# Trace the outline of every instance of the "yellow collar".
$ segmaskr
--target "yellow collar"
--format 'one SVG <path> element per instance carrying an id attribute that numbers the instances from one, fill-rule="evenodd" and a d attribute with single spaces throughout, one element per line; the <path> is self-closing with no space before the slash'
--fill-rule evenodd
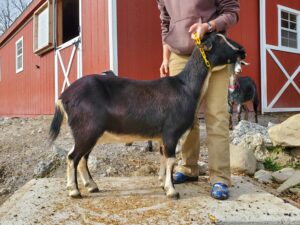
<path id="1" fill-rule="evenodd" d="M 201 41 L 199 37 L 196 32 L 194 34 L 193 32 L 194 40 L 196 45 L 199 49 L 203 59 L 208 69 L 211 69 L 211 66 L 209 61 L 208 61 L 204 50 L 202 46 L 201 48 Z"/>

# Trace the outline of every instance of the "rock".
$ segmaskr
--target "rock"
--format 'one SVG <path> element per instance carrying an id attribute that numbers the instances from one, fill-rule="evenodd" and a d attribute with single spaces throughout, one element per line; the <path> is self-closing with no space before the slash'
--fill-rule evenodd
<path id="1" fill-rule="evenodd" d="M 117 171 L 115 168 L 109 167 L 106 171 L 106 176 L 110 176 L 118 172 Z"/>
<path id="2" fill-rule="evenodd" d="M 296 171 L 292 168 L 284 168 L 280 170 L 272 173 L 272 176 L 275 181 L 279 183 L 282 183 L 292 176 L 295 172 Z"/>
<path id="3" fill-rule="evenodd" d="M 267 144 L 271 143 L 268 133 L 268 132 L 267 128 L 256 123 L 253 123 L 248 121 L 242 120 L 242 122 L 241 120 L 237 126 L 236 126 L 231 135 L 232 143 L 236 145 L 240 143 L 243 138 L 244 134 L 245 135 L 251 136 L 259 134 L 262 136 L 263 142 Z"/>
<path id="4" fill-rule="evenodd" d="M 64 163 L 66 158 L 67 153 L 68 152 L 63 149 L 56 146 L 53 146 L 51 153 L 47 158 L 47 159 L 40 162 L 35 166 L 34 171 L 34 177 L 37 178 L 42 178 L 46 176 L 51 172 L 54 170 L 63 163 Z"/>
<path id="5" fill-rule="evenodd" d="M 274 163 L 275 161 L 279 166 L 284 167 L 288 166 L 293 160 L 292 156 L 283 151 L 281 152 L 272 152 L 270 155 L 270 157 L 274 159 Z"/>
<path id="6" fill-rule="evenodd" d="M 208 170 L 208 164 L 206 162 L 198 161 L 199 171 L 199 175 L 206 175 Z"/>
<path id="7" fill-rule="evenodd" d="M 269 171 L 264 170 L 260 170 L 258 171 L 254 174 L 254 178 L 256 179 L 261 183 L 272 183 L 272 173 Z"/>
<path id="8" fill-rule="evenodd" d="M 243 145 L 244 144 L 234 145 L 230 144 L 230 158 L 231 168 L 232 172 L 240 172 L 252 175 L 255 173 L 256 169 L 256 159 L 254 155 L 253 151 Z"/>
<path id="9" fill-rule="evenodd" d="M 61 160 L 65 160 L 68 153 L 69 152 L 64 149 L 54 145 L 52 149 L 53 151 L 53 155 L 58 156 Z"/>
<path id="10" fill-rule="evenodd" d="M 268 123 L 267 127 L 270 128 L 276 125 L 275 123 L 269 122 Z"/>
<path id="11" fill-rule="evenodd" d="M 298 187 L 294 188 L 290 188 L 289 191 L 296 195 L 300 196 L 300 188 Z"/>
<path id="12" fill-rule="evenodd" d="M 7 188 L 1 188 L 0 191 L 0 196 L 2 196 L 10 193 L 10 190 Z"/>
<path id="13" fill-rule="evenodd" d="M 269 152 L 267 151 L 266 150 L 264 146 L 264 141 L 263 136 L 259 133 L 252 135 L 246 134 L 242 137 L 240 143 L 238 144 L 244 146 L 253 151 L 254 154 L 257 160 L 257 161 L 262 162 L 268 157 L 269 157 Z"/>
<path id="14" fill-rule="evenodd" d="M 95 172 L 96 172 L 100 163 L 98 159 L 94 156 L 91 156 L 90 154 L 88 161 L 88 167 L 90 171 Z"/>
<path id="15" fill-rule="evenodd" d="M 269 129 L 268 132 L 271 140 L 274 146 L 299 146 L 300 148 L 300 114 L 297 114 L 289 118 L 280 124 L 274 126 Z"/>
<path id="16" fill-rule="evenodd" d="M 287 180 L 282 184 L 281 185 L 277 190 L 278 192 L 282 192 L 299 184 L 300 184 L 300 170 L 296 170 L 296 172 Z"/>
<path id="17" fill-rule="evenodd" d="M 44 177 L 52 171 L 54 167 L 54 165 L 53 161 L 42 161 L 40 162 L 35 166 L 34 171 L 34 177 L 38 178 L 42 178 Z"/>
<path id="18" fill-rule="evenodd" d="M 291 150 L 291 155 L 297 159 L 300 159 L 300 147 L 298 147 Z"/>
<path id="19" fill-rule="evenodd" d="M 258 171 L 259 170 L 264 170 L 265 168 L 264 164 L 261 162 L 257 162 L 256 170 Z"/>

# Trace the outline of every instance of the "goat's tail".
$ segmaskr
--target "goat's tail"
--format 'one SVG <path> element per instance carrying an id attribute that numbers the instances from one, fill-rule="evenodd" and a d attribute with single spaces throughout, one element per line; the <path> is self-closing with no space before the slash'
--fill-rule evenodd
<path id="1" fill-rule="evenodd" d="M 49 135 L 50 141 L 50 145 L 52 145 L 52 144 L 58 136 L 60 131 L 61 126 L 64 118 L 65 113 L 61 100 L 56 101 L 55 112 L 50 128 Z"/>

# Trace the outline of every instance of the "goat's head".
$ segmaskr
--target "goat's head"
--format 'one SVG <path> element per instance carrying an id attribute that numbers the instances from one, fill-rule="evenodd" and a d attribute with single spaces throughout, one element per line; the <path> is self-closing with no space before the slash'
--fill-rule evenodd
<path id="1" fill-rule="evenodd" d="M 221 34 L 213 33 L 210 34 L 205 36 L 202 41 L 201 46 L 204 50 L 206 52 L 207 58 L 213 68 L 219 66 L 227 64 L 234 64 L 239 60 L 241 60 L 245 58 L 246 54 L 245 50 L 242 46 L 230 39 Z"/>
<path id="2" fill-rule="evenodd" d="M 239 88 L 238 77 L 238 76 L 242 71 L 242 66 L 246 66 L 251 65 L 243 60 L 239 59 L 235 62 L 235 63 L 230 66 L 229 67 L 230 78 L 229 79 L 229 92 L 232 93 L 237 89 Z"/>

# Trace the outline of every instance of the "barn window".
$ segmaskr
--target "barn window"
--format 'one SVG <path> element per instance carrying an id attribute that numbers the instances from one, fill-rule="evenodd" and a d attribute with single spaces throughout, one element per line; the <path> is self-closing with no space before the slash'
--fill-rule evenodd
<path id="1" fill-rule="evenodd" d="M 300 25 L 299 27 L 300 19 L 300 12 L 295 10 L 291 9 L 282 6 L 280 7 L 279 8 L 279 38 L 281 47 L 285 47 L 295 49 L 300 49 L 299 47 L 300 37 L 299 33 Z"/>
<path id="2" fill-rule="evenodd" d="M 22 71 L 23 71 L 23 55 L 24 51 L 23 46 L 23 37 L 21 37 L 16 43 L 16 73 L 18 73 Z"/>
<path id="3" fill-rule="evenodd" d="M 74 38 L 78 37 L 80 32 L 79 19 L 79 0 L 58 0 L 57 5 L 58 10 L 57 25 L 57 33 L 58 45 L 60 45 L 73 39 Z"/>
<path id="4" fill-rule="evenodd" d="M 49 0 L 44 4 L 39 8 L 39 9 L 35 11 L 33 19 L 34 19 L 34 52 L 38 54 L 41 54 L 47 51 L 53 47 L 53 6 L 52 1 L 54 0 Z"/>

